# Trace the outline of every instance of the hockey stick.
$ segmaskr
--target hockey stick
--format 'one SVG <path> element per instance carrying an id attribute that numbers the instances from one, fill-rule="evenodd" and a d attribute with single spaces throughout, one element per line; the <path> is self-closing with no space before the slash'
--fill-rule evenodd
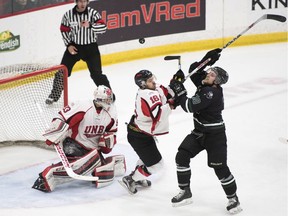
<path id="1" fill-rule="evenodd" d="M 266 19 L 269 19 L 281 22 L 285 22 L 286 21 L 286 17 L 280 15 L 270 14 L 266 14 L 262 16 L 253 23 L 247 28 L 235 37 L 225 45 L 223 46 L 222 50 L 229 46 L 230 45 L 234 42 L 245 33 L 259 22 Z"/>
<path id="2" fill-rule="evenodd" d="M 178 61 L 178 69 L 181 70 L 181 56 L 166 56 L 165 55 L 164 60 L 168 61 L 169 60 L 173 60 L 177 59 Z"/>
<path id="3" fill-rule="evenodd" d="M 259 22 L 263 20 L 264 20 L 268 19 L 277 21 L 281 22 L 285 22 L 286 21 L 286 17 L 280 15 L 270 14 L 266 14 L 262 16 L 249 26 L 243 31 L 227 43 L 222 47 L 221 52 L 230 45 L 234 42 L 245 33 Z M 196 68 L 187 75 L 183 81 L 183 82 L 187 81 L 185 80 L 190 77 L 193 73 L 201 68 L 207 64 L 211 59 L 209 57 L 207 60 L 202 63 Z"/>
<path id="4" fill-rule="evenodd" d="M 76 174 L 71 167 L 71 166 L 63 150 L 60 146 L 59 144 L 53 144 L 56 151 L 61 161 L 66 172 L 68 176 L 74 179 L 88 181 L 97 181 L 99 178 L 95 176 L 85 176 Z M 41 106 L 38 102 L 34 101 L 37 108 L 40 114 L 42 119 L 46 126 L 46 127 L 50 127 L 49 126 L 44 115 L 44 114 L 43 110 Z"/>

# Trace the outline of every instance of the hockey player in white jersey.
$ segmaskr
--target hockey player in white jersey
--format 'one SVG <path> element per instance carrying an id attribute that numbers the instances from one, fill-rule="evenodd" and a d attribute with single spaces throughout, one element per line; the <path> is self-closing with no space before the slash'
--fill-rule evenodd
<path id="1" fill-rule="evenodd" d="M 147 70 L 140 70 L 134 77 L 136 83 L 139 87 L 136 98 L 134 115 L 132 117 L 127 127 L 128 133 L 127 137 L 129 142 L 139 157 L 139 159 L 133 172 L 129 175 L 123 177 L 119 182 L 123 187 L 127 189 L 129 193 L 134 194 L 137 192 L 137 187 L 147 187 L 151 186 L 151 181 L 148 180 L 147 177 L 161 170 L 163 165 L 163 159 L 157 147 L 154 137 L 160 135 L 169 133 L 169 124 L 168 119 L 174 106 L 168 99 L 174 96 L 169 94 L 170 90 L 161 85 L 157 85 L 153 74 Z"/>
<path id="2" fill-rule="evenodd" d="M 96 88 L 94 95 L 94 99 L 84 102 L 72 104 L 64 107 L 52 121 L 51 126 L 46 130 L 44 135 L 47 145 L 60 144 L 75 173 L 79 175 L 88 175 L 96 176 L 100 179 L 92 183 L 98 188 L 111 184 L 114 180 L 114 176 L 123 176 L 126 170 L 124 155 L 111 156 L 104 158 L 102 154 L 110 153 L 116 143 L 116 135 L 118 127 L 117 111 L 113 99 L 113 94 L 109 87 L 101 85 Z M 68 176 L 61 162 L 58 163 L 50 165 L 40 173 L 32 188 L 45 192 L 50 192 L 54 190 L 56 186 L 74 180 Z"/>

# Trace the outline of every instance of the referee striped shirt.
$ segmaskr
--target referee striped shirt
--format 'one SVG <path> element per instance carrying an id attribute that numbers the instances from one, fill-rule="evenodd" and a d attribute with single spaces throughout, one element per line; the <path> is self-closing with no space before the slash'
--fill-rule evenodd
<path id="1" fill-rule="evenodd" d="M 102 34 L 106 32 L 107 27 L 102 18 L 99 12 L 92 8 L 87 7 L 85 11 L 80 13 L 76 9 L 76 5 L 74 8 L 66 12 L 63 17 L 61 23 L 60 29 L 65 45 L 68 46 L 72 44 L 85 45 L 97 42 L 97 34 Z M 83 21 L 89 21 L 91 27 L 85 28 L 87 27 L 81 27 L 80 24 Z"/>

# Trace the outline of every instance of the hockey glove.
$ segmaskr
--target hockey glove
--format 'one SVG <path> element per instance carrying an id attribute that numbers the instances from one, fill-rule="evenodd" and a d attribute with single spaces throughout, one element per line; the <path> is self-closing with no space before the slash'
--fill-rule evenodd
<path id="1" fill-rule="evenodd" d="M 113 133 L 105 133 L 100 137 L 98 145 L 100 148 L 101 152 L 105 153 L 109 153 L 112 149 L 116 143 L 116 135 Z"/>
<path id="2" fill-rule="evenodd" d="M 176 80 L 172 80 L 174 81 L 171 81 L 169 87 L 171 88 L 175 95 L 175 99 L 176 99 L 182 96 L 186 96 L 187 95 L 187 91 L 182 82 Z"/>
<path id="3" fill-rule="evenodd" d="M 53 144 L 57 144 L 61 142 L 63 140 L 69 135 L 69 130 L 68 132 L 69 126 L 66 122 L 65 122 L 59 119 L 55 119 L 50 125 L 43 135 L 47 140 L 46 139 L 46 144 L 49 145 Z"/>
<path id="4" fill-rule="evenodd" d="M 206 54 L 202 59 L 200 63 L 202 63 L 208 59 L 210 58 L 210 61 L 206 64 L 209 66 L 213 65 L 220 57 L 222 49 L 218 48 L 215 49 L 210 51 L 206 53 Z"/>
<path id="5" fill-rule="evenodd" d="M 199 62 L 195 62 L 191 64 L 189 68 L 189 73 L 193 72 L 200 64 Z M 197 71 L 195 72 L 199 72 L 198 73 L 202 71 L 202 68 Z"/>
<path id="6" fill-rule="evenodd" d="M 180 69 L 173 75 L 173 77 L 171 81 L 173 80 L 177 80 L 178 81 L 183 82 L 185 78 L 184 72 Z"/>

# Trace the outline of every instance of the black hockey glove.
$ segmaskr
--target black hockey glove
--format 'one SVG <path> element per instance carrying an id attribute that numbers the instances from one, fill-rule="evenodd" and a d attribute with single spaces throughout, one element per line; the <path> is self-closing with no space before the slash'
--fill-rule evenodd
<path id="1" fill-rule="evenodd" d="M 182 82 L 184 81 L 185 77 L 184 73 L 180 68 L 173 76 L 172 80 L 170 81 L 176 80 Z"/>
<path id="2" fill-rule="evenodd" d="M 189 68 L 189 73 L 193 72 L 200 64 L 199 62 L 195 62 L 191 64 Z M 201 69 L 196 72 L 201 72 L 202 70 L 201 71 L 202 67 Z"/>
<path id="3" fill-rule="evenodd" d="M 169 87 L 171 88 L 175 95 L 175 99 L 179 98 L 180 97 L 185 96 L 187 95 L 187 91 L 182 82 L 176 80 L 172 80 L 170 83 Z"/>
<path id="4" fill-rule="evenodd" d="M 210 58 L 210 61 L 206 64 L 209 66 L 213 65 L 220 57 L 222 49 L 218 48 L 213 50 L 212 50 L 206 53 L 206 54 L 202 59 L 200 63 L 202 63 L 208 59 Z"/>

